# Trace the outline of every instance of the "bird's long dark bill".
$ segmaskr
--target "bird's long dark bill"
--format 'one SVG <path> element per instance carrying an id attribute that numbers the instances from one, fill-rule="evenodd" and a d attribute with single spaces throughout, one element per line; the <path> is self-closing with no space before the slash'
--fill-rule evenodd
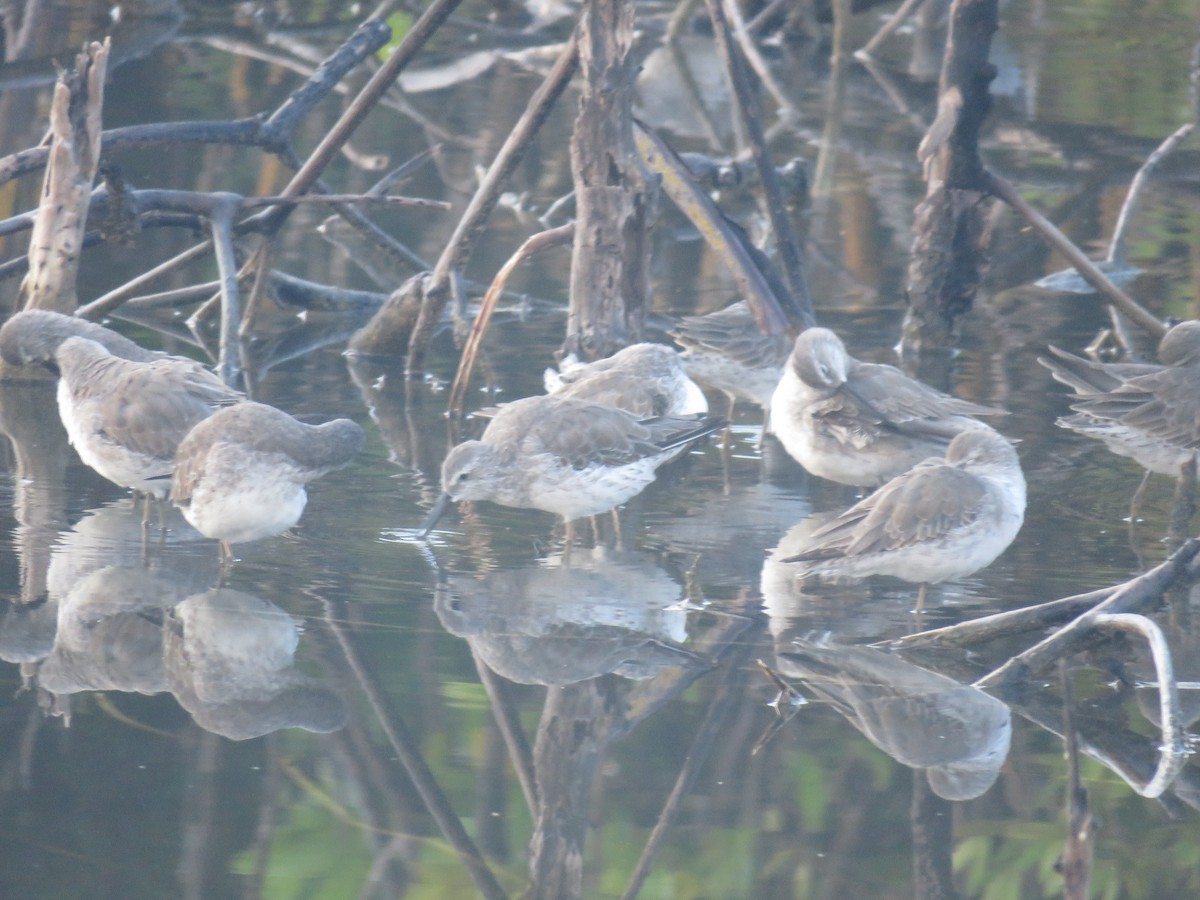
<path id="1" fill-rule="evenodd" d="M 452 503 L 450 495 L 444 492 L 439 497 L 429 514 L 419 527 L 418 536 L 422 538 L 427 538 L 437 523 L 443 516 Z"/>

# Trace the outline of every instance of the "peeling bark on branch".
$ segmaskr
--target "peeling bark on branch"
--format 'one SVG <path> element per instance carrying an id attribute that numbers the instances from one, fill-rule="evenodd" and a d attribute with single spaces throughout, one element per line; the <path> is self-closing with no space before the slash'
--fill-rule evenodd
<path id="1" fill-rule="evenodd" d="M 648 180 L 634 145 L 632 126 L 633 73 L 629 52 L 633 36 L 634 9 L 631 0 L 586 0 L 580 22 L 579 47 L 583 86 L 570 147 L 577 213 L 567 332 L 563 350 L 589 360 L 604 355 L 640 339 L 648 295 L 648 231 L 653 200 Z"/>
<path id="2" fill-rule="evenodd" d="M 906 340 L 926 338 L 945 343 L 957 318 L 970 309 L 986 264 L 987 233 L 982 202 L 987 194 L 985 173 L 978 149 L 978 135 L 991 106 L 989 87 L 996 70 L 988 61 L 991 37 L 997 27 L 997 0 L 953 0 L 948 40 L 939 85 L 938 114 L 917 152 L 926 169 L 927 195 L 917 209 L 906 291 L 909 307 Z"/>
<path id="3" fill-rule="evenodd" d="M 77 57 L 74 72 L 61 74 L 55 87 L 50 116 L 50 151 L 41 199 L 31 235 L 28 272 L 22 283 L 20 293 L 23 308 L 37 308 L 69 313 L 77 306 L 76 279 L 85 230 L 90 196 L 100 154 L 103 89 L 110 44 L 92 42 Z"/>

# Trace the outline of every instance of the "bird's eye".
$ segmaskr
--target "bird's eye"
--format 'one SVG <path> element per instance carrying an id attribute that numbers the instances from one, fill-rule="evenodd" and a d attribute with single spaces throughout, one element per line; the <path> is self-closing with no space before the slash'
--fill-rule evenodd
<path id="1" fill-rule="evenodd" d="M 456 481 L 459 483 L 466 482 L 469 478 L 469 472 L 463 472 L 458 475 Z"/>

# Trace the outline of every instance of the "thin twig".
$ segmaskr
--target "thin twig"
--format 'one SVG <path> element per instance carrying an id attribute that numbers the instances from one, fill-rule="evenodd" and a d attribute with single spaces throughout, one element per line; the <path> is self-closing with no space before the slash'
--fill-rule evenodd
<path id="1" fill-rule="evenodd" d="M 899 26 L 903 23 L 922 0 L 906 0 L 871 39 L 862 47 L 854 52 L 854 58 L 864 61 L 871 59 L 874 53 L 883 42 L 894 33 Z"/>
<path id="2" fill-rule="evenodd" d="M 574 33 L 559 55 L 552 69 L 532 96 L 526 109 L 501 147 L 470 201 L 439 259 L 427 284 L 422 305 L 410 338 L 406 370 L 410 375 L 420 370 L 426 346 L 449 298 L 450 273 L 462 266 L 500 197 L 503 188 L 523 156 L 525 151 L 574 75 L 579 61 L 577 40 Z"/>
<path id="3" fill-rule="evenodd" d="M 1152 152 L 1134 176 L 1119 214 L 1112 238 L 1107 258 L 1109 262 L 1125 264 L 1127 237 L 1133 210 L 1151 173 L 1195 128 L 1195 123 L 1187 123 L 1168 136 L 1156 150 Z"/>
<path id="4" fill-rule="evenodd" d="M 569 245 L 574 239 L 575 224 L 568 224 L 536 234 L 527 239 L 497 273 L 483 299 L 463 349 L 459 365 L 450 393 L 448 408 L 451 412 L 462 412 L 465 395 L 482 340 L 492 314 L 511 274 L 520 263 L 536 253 L 557 247 Z"/>

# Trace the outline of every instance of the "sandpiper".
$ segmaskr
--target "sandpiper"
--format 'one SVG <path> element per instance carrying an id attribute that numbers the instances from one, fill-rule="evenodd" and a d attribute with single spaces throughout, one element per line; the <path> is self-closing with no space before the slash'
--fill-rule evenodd
<path id="1" fill-rule="evenodd" d="M 929 459 L 895 478 L 813 533 L 811 547 L 783 561 L 802 563 L 804 574 L 852 577 L 884 574 L 921 584 L 917 607 L 922 608 L 927 585 L 964 577 L 991 564 L 1011 543 L 1022 526 L 1026 502 L 1026 486 L 1017 454 L 1006 438 L 991 429 L 982 426 L 957 434 L 950 443 L 944 459 Z"/>
<path id="2" fill-rule="evenodd" d="M 466 441 L 453 448 L 442 465 L 442 495 L 420 529 L 427 536 L 452 501 L 489 500 L 506 506 L 538 509 L 559 515 L 567 525 L 567 547 L 572 543 L 574 520 L 608 511 L 640 492 L 655 479 L 656 468 L 673 457 L 677 449 L 724 426 L 723 420 L 698 416 L 643 419 L 615 407 L 547 395 L 520 399 L 500 408 L 479 439 Z"/>
<path id="3" fill-rule="evenodd" d="M 812 474 L 836 482 L 863 487 L 879 486 L 929 457 L 944 454 L 953 437 L 966 430 L 987 427 L 970 416 L 996 414 L 1002 411 L 946 395 L 903 374 L 893 366 L 860 362 L 848 354 L 840 338 L 828 329 L 813 327 L 800 334 L 771 402 L 771 428 L 794 459 Z"/>
<path id="4" fill-rule="evenodd" d="M 684 317 L 670 334 L 682 348 L 681 362 L 688 375 L 700 383 L 721 391 L 729 398 L 729 417 L 738 398 L 748 399 L 767 411 L 792 348 L 792 340 L 785 334 L 763 335 L 753 314 L 743 300 L 706 315 Z"/>
<path id="5" fill-rule="evenodd" d="M 305 484 L 349 462 L 361 448 L 365 438 L 361 428 L 349 419 L 338 419 L 319 425 L 303 424 L 285 412 L 265 404 L 248 401 L 223 409 L 196 425 L 178 446 L 170 497 L 200 534 L 220 541 L 223 561 L 233 560 L 231 545 L 279 534 L 296 524 L 306 504 Z"/>
<path id="6" fill-rule="evenodd" d="M 688 377 L 675 350 L 662 344 L 638 343 L 625 348 L 610 357 L 590 363 L 568 366 L 562 371 L 546 369 L 545 382 L 547 392 L 564 399 L 580 400 L 620 408 L 640 418 L 693 415 L 707 413 L 708 405 L 702 390 Z"/>
<path id="7" fill-rule="evenodd" d="M 101 325 L 77 317 L 46 310 L 25 310 L 8 319 L 0 329 L 0 358 L 10 365 L 20 366 L 39 365 L 53 365 L 55 353 L 60 345 L 70 337 L 80 337 L 92 340 L 102 345 L 114 356 L 139 362 L 147 362 L 167 357 L 165 353 L 148 350 L 119 334 Z"/>
<path id="8" fill-rule="evenodd" d="M 1074 389 L 1073 415 L 1058 418 L 1057 425 L 1100 440 L 1115 454 L 1131 457 L 1149 471 L 1178 477 L 1181 466 L 1200 450 L 1200 322 L 1188 321 L 1176 325 L 1162 338 L 1157 352 L 1162 365 L 1131 363 L 1100 363 L 1084 359 L 1053 346 L 1049 348 L 1054 358 L 1038 358 L 1057 380 Z"/>
<path id="9" fill-rule="evenodd" d="M 166 355 L 144 362 L 117 357 L 95 340 L 71 336 L 59 344 L 53 357 L 60 376 L 57 391 L 59 413 L 69 438 L 83 462 L 110 481 L 161 498 L 168 492 L 168 477 L 174 469 L 176 448 L 187 433 L 221 406 L 238 402 L 243 397 L 196 361 Z"/>

